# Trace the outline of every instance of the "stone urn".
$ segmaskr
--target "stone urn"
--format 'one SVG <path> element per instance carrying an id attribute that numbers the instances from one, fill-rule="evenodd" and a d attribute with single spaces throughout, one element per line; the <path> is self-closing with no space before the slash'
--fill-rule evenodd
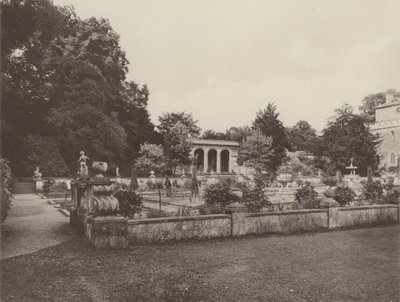
<path id="1" fill-rule="evenodd" d="M 95 175 L 95 177 L 104 177 L 103 174 L 104 173 L 107 171 L 108 167 L 108 166 L 107 162 L 93 161 L 92 167 L 92 171 Z"/>

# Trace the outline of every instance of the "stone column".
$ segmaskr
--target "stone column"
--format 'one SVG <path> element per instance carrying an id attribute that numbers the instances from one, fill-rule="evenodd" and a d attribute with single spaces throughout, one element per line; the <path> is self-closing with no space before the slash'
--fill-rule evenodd
<path id="1" fill-rule="evenodd" d="M 94 200 L 93 187 L 91 184 L 87 189 L 87 197 L 88 205 L 87 203 L 88 209 L 88 213 L 92 213 L 94 209 Z"/>
<path id="2" fill-rule="evenodd" d="M 217 149 L 216 152 L 217 150 L 216 159 L 216 173 L 221 173 L 221 150 Z"/>
<path id="3" fill-rule="evenodd" d="M 207 173 L 208 169 L 208 151 L 210 150 L 206 149 L 203 149 L 204 153 L 204 166 L 203 164 L 204 169 L 204 173 Z"/>

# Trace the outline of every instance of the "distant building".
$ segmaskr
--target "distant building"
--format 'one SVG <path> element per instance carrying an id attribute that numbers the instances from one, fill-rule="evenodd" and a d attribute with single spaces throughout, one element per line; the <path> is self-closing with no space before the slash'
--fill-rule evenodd
<path id="1" fill-rule="evenodd" d="M 238 168 L 237 159 L 239 147 L 239 143 L 235 141 L 223 140 L 201 139 L 193 139 L 192 142 L 193 146 L 191 156 L 197 159 L 197 168 L 199 172 L 208 173 L 226 174 L 233 173 L 237 173 Z"/>
<path id="2" fill-rule="evenodd" d="M 388 91 L 386 95 L 386 99 L 385 103 L 377 107 L 375 113 L 375 122 L 370 129 L 372 133 L 377 134 L 382 141 L 379 147 L 380 165 L 387 168 L 400 165 L 400 98 L 399 94 L 393 91 Z"/>

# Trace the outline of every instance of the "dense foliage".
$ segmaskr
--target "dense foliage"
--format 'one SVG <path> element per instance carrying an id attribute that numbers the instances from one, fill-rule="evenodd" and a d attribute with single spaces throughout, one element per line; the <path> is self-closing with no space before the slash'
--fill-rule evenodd
<path id="1" fill-rule="evenodd" d="M 144 143 L 140 146 L 139 157 L 136 159 L 135 166 L 138 176 L 142 177 L 146 177 L 150 176 L 150 171 L 154 171 L 156 175 L 160 175 L 164 174 L 166 167 L 166 159 L 164 155 L 162 146 L 160 145 Z"/>
<path id="2" fill-rule="evenodd" d="M 339 185 L 334 189 L 333 199 L 338 202 L 340 206 L 344 206 L 349 204 L 352 200 L 353 201 L 356 195 L 354 191 L 354 190 L 343 184 Z"/>
<path id="3" fill-rule="evenodd" d="M 135 157 L 141 143 L 155 139 L 153 128 L 146 108 L 149 94 L 146 86 L 140 87 L 135 83 L 126 81 L 125 77 L 128 70 L 128 62 L 119 44 L 119 37 L 106 19 L 91 18 L 81 21 L 72 8 L 55 6 L 50 0 L 31 0 L 23 1 L 11 0 L 1 2 L 2 28 L 1 38 L 2 42 L 1 60 L 2 64 L 2 155 L 9 157 L 11 165 L 17 175 L 31 175 L 33 165 L 45 166 L 43 173 L 64 173 L 66 164 L 71 172 L 77 169 L 76 159 L 80 151 L 84 149 L 90 158 L 109 162 L 110 167 L 121 166 L 122 173 L 129 174 L 129 163 Z M 42 144 L 46 146 L 50 139 L 52 147 L 46 153 L 47 162 L 37 154 L 35 158 L 26 155 L 37 153 Z M 31 144 L 33 138 L 38 138 L 39 145 L 35 147 Z"/>
<path id="4" fill-rule="evenodd" d="M 163 138 L 163 150 L 169 172 L 168 174 L 175 174 L 176 168 L 189 165 L 191 161 L 190 158 L 191 144 L 190 139 L 197 137 L 200 132 L 200 128 L 196 125 L 197 121 L 193 119 L 192 115 L 184 112 L 174 112 L 170 113 L 166 113 L 159 117 L 159 124 L 157 127 Z"/>
<path id="5" fill-rule="evenodd" d="M 317 138 L 316 130 L 312 128 L 310 124 L 306 121 L 300 121 L 294 126 L 286 129 L 286 133 L 290 150 L 294 152 L 295 151 L 304 151 L 312 153 L 315 153 L 316 150 Z"/>
<path id="6" fill-rule="evenodd" d="M 319 166 L 322 170 L 332 174 L 339 170 L 343 174 L 348 173 L 346 167 L 349 166 L 352 157 L 354 166 L 357 166 L 357 172 L 361 175 L 366 175 L 368 166 L 372 166 L 374 170 L 377 168 L 378 162 L 377 148 L 378 142 L 376 137 L 370 133 L 364 118 L 353 113 L 353 109 L 348 106 L 336 110 L 337 115 L 333 120 L 329 122 L 328 127 L 324 129 L 318 145 L 319 149 L 318 151 L 320 159 Z"/>
<path id="7" fill-rule="evenodd" d="M 295 199 L 303 208 L 307 209 L 311 209 L 318 208 L 319 206 L 319 200 L 317 199 L 318 193 L 315 191 L 313 186 L 308 182 L 306 182 L 300 186 L 297 190 L 295 194 Z"/>
<path id="8" fill-rule="evenodd" d="M 216 183 L 218 184 L 213 184 L 209 186 L 205 189 L 205 192 L 203 198 L 206 204 L 209 205 L 218 205 L 223 207 L 232 203 L 236 201 L 238 201 L 238 196 L 233 193 L 230 187 L 227 183 Z"/>
<path id="9" fill-rule="evenodd" d="M 4 159 L 0 159 L 0 167 L 1 177 L 0 181 L 1 187 L 1 191 L 0 196 L 1 200 L 1 209 L 0 207 L 1 215 L 1 223 L 5 220 L 12 205 L 11 201 L 12 201 L 11 185 L 12 175 L 11 169 L 9 166 L 8 161 Z"/>
<path id="10" fill-rule="evenodd" d="M 249 182 L 240 184 L 239 185 L 242 192 L 242 196 L 240 200 L 240 203 L 246 206 L 250 211 L 255 212 L 259 212 L 263 208 L 270 206 L 270 203 L 268 199 L 263 190 L 265 186 L 263 181 L 260 176 L 256 176 L 253 184 Z"/>
<path id="11" fill-rule="evenodd" d="M 266 137 L 272 137 L 272 149 L 273 151 L 271 163 L 269 165 L 269 169 L 271 173 L 275 173 L 278 168 L 281 164 L 286 154 L 286 149 L 288 149 L 289 145 L 284 127 L 282 123 L 279 119 L 279 113 L 276 112 L 276 105 L 269 103 L 265 109 L 258 112 L 256 117 L 252 124 L 252 128 L 259 131 Z"/>
<path id="12" fill-rule="evenodd" d="M 122 190 L 118 190 L 115 194 L 116 199 L 117 198 L 119 205 L 119 212 L 125 217 L 133 217 L 133 215 L 140 212 L 142 205 L 142 203 L 143 199 L 141 195 L 137 194 L 133 191 Z"/>
<path id="13" fill-rule="evenodd" d="M 262 134 L 259 130 L 253 130 L 251 134 L 245 138 L 240 147 L 238 161 L 238 163 L 242 164 L 249 167 L 253 168 L 260 173 L 263 171 L 268 172 L 273 171 L 274 167 L 274 158 L 273 141 L 271 137 L 267 137 Z"/>

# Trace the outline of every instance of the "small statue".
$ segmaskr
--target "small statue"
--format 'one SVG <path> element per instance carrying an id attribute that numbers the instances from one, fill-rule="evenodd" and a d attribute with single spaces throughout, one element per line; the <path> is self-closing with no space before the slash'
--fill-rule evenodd
<path id="1" fill-rule="evenodd" d="M 85 155 L 84 151 L 81 151 L 80 153 L 80 157 L 78 161 L 76 162 L 80 163 L 80 174 L 83 175 L 88 175 L 88 167 L 86 163 L 86 159 L 87 160 L 90 158 Z"/>
<path id="2" fill-rule="evenodd" d="M 120 178 L 119 168 L 117 165 L 116 170 L 116 177 L 119 178 Z"/>
<path id="3" fill-rule="evenodd" d="M 38 165 L 34 171 L 34 174 L 32 178 L 35 181 L 41 181 L 41 179 L 42 173 L 40 173 L 39 168 L 39 167 Z"/>

